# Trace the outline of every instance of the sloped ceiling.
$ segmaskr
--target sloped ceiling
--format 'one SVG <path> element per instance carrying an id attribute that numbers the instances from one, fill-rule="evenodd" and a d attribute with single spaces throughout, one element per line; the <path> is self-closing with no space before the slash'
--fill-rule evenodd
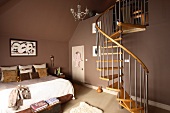
<path id="1" fill-rule="evenodd" d="M 1 0 L 0 5 L 0 36 L 9 36 L 13 38 L 20 38 L 33 39 L 37 38 L 44 39 L 59 41 L 66 42 L 64 41 L 69 41 L 75 29 L 79 22 L 80 21 L 75 21 L 71 13 L 70 12 L 70 8 L 73 7 L 76 11 L 78 1 L 76 0 Z M 115 0 L 81 0 L 80 3 L 82 6 L 82 10 L 84 10 L 86 6 L 91 10 L 89 11 L 94 11 L 98 13 L 100 13 L 107 9 L 107 8 L 115 3 Z"/>

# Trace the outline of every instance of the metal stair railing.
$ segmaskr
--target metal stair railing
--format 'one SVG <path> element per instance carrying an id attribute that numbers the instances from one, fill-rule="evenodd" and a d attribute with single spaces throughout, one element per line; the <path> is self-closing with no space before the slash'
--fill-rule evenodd
<path id="1" fill-rule="evenodd" d="M 136 108 L 136 110 L 140 110 L 140 112 L 138 113 L 148 113 L 148 75 L 149 71 L 148 69 L 142 61 L 133 53 L 123 46 L 122 42 L 123 34 L 124 29 L 121 23 L 126 23 L 134 25 L 144 25 L 144 26 L 148 25 L 148 0 L 117 0 L 115 4 L 109 8 L 98 17 L 96 21 L 97 34 L 96 37 L 96 43 L 97 47 L 96 52 L 98 55 L 97 69 L 100 70 L 100 77 L 107 78 L 109 79 L 108 83 L 108 87 L 110 84 L 110 80 L 111 80 L 112 88 L 116 88 L 114 84 L 115 84 L 114 76 L 117 72 L 118 76 L 117 85 L 118 91 L 118 99 L 121 98 L 120 95 L 120 91 L 122 90 L 124 94 L 123 101 L 119 102 L 124 104 L 121 105 L 127 107 L 130 112 L 135 111 L 134 108 Z M 130 101 L 129 107 L 127 102 L 125 102 L 126 98 L 126 89 L 130 97 L 130 100 L 134 100 L 134 102 Z M 114 38 L 110 36 L 115 36 Z M 120 38 L 120 40 L 116 39 Z M 111 75 L 111 79 L 110 79 L 110 75 Z M 136 113 L 138 112 L 133 112 Z"/>

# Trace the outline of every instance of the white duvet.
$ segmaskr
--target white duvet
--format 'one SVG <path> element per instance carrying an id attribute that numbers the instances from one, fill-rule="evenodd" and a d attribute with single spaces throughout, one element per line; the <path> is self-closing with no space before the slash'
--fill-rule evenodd
<path id="1" fill-rule="evenodd" d="M 7 89 L 0 91 L 0 113 L 12 113 L 23 110 L 30 107 L 31 104 L 37 102 L 41 100 L 45 100 L 50 98 L 53 97 L 58 97 L 63 96 L 67 94 L 73 94 L 73 99 L 74 97 L 74 89 L 70 81 L 63 79 L 59 79 L 61 78 L 45 82 L 37 83 L 36 84 L 26 85 L 29 87 L 31 94 L 31 99 L 24 99 L 23 102 L 23 106 L 20 106 L 20 107 L 17 111 L 12 109 L 13 108 L 8 108 L 8 99 L 9 95 L 13 88 Z"/>

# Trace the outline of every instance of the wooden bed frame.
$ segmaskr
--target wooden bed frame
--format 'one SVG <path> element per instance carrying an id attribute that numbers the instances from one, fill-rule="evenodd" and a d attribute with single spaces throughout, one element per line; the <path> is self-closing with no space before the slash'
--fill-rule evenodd
<path id="1" fill-rule="evenodd" d="M 48 107 L 45 109 L 37 113 L 50 113 L 48 112 L 53 113 L 62 113 L 62 110 L 61 105 L 68 102 L 68 101 L 72 100 L 73 96 L 72 94 L 67 94 L 67 95 L 59 97 L 56 97 L 59 99 L 60 103 L 57 104 L 52 106 Z M 29 109 L 26 109 L 22 111 L 16 112 L 17 113 L 35 113 L 30 109 L 32 108 L 27 108 Z"/>

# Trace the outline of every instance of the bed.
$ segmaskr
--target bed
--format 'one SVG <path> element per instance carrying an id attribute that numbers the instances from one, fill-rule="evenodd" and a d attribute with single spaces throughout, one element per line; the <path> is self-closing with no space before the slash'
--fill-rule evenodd
<path id="1" fill-rule="evenodd" d="M 27 80 L 25 80 L 21 82 L 14 82 L 4 83 L 0 82 L 0 113 L 12 113 L 16 112 L 21 111 L 30 107 L 31 104 L 37 102 L 41 100 L 45 100 L 50 98 L 53 97 L 58 97 L 63 96 L 68 94 L 72 94 L 74 100 L 74 90 L 73 86 L 70 81 L 60 78 L 58 78 L 50 75 L 45 77 L 35 79 Z M 8 100 L 10 92 L 18 85 L 24 85 L 29 87 L 31 94 L 31 99 L 24 99 L 23 102 L 23 106 L 19 106 L 21 107 L 17 110 L 13 110 L 12 108 L 8 108 Z"/>

